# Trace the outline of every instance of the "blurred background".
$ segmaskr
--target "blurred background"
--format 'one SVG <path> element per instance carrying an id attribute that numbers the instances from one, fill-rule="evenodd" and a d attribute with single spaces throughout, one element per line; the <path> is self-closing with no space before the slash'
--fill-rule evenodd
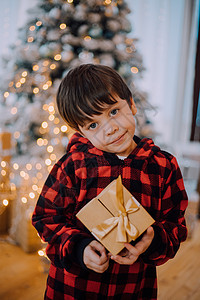
<path id="1" fill-rule="evenodd" d="M 95 63 L 107 65 L 117 70 L 127 83 L 131 90 L 138 109 L 137 120 L 137 134 L 141 137 L 151 137 L 158 145 L 176 156 L 182 171 L 189 200 L 189 205 L 186 215 L 189 233 L 188 239 L 182 246 L 175 259 L 158 268 L 159 299 L 200 299 L 200 280 L 199 276 L 200 260 L 199 224 L 200 206 L 200 101 L 199 93 L 200 81 L 200 39 L 199 35 L 200 13 L 200 0 L 194 0 L 34 0 L 30 1 L 20 0 L 0 0 L 0 17 L 1 21 L 0 34 L 0 206 L 0 283 L 0 299 L 42 299 L 48 270 L 49 262 L 45 255 L 45 247 L 31 224 L 31 216 L 39 194 L 49 171 L 57 160 L 64 154 L 69 138 L 73 132 L 59 117 L 55 103 L 55 95 L 60 82 L 71 68 L 84 63 Z"/>

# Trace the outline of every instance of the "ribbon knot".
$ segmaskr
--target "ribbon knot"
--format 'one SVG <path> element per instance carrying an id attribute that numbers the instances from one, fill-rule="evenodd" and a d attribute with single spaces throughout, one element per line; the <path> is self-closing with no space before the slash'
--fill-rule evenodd
<path id="1" fill-rule="evenodd" d="M 116 241 L 119 242 L 127 242 L 128 240 L 127 234 L 131 239 L 135 240 L 136 239 L 138 235 L 138 231 L 136 227 L 129 221 L 128 214 L 132 213 L 138 210 L 139 209 L 131 197 L 124 206 L 123 191 L 123 187 L 121 181 L 121 177 L 119 176 L 116 182 L 116 192 L 115 205 L 118 210 L 118 216 L 114 216 L 108 219 L 107 219 L 92 229 L 92 231 L 100 240 L 108 234 L 111 230 L 117 226 L 117 234 Z"/>
<path id="2" fill-rule="evenodd" d="M 127 212 L 121 212 L 120 210 L 118 217 L 123 216 L 123 217 L 127 217 L 128 216 Z"/>

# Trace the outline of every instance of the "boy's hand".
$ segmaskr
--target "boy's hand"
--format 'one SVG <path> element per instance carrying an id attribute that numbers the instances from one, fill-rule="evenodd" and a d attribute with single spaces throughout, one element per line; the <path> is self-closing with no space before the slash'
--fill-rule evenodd
<path id="1" fill-rule="evenodd" d="M 83 254 L 83 260 L 85 264 L 87 267 L 88 268 L 98 273 L 103 273 L 108 268 L 109 264 L 109 259 L 105 249 L 98 241 L 94 240 L 93 241 L 89 243 L 89 245 L 85 247 Z"/>
<path id="2" fill-rule="evenodd" d="M 139 255 L 146 251 L 147 249 L 150 245 L 152 241 L 154 236 L 154 232 L 153 227 L 149 227 L 145 233 L 144 234 L 140 241 L 135 244 L 135 246 L 130 245 L 132 244 L 125 243 L 125 247 L 120 254 L 116 255 L 115 256 L 111 255 L 111 259 L 120 264 L 132 265 L 130 264 L 132 264 L 138 259 Z"/>

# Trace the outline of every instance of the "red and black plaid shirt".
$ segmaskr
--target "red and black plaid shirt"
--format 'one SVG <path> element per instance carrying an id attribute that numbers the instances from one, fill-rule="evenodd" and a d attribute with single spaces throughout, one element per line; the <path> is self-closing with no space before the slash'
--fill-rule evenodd
<path id="1" fill-rule="evenodd" d="M 95 148 L 87 139 L 76 133 L 70 140 L 67 153 L 56 163 L 46 181 L 38 201 L 32 218 L 33 224 L 44 241 L 49 242 L 46 251 L 51 263 L 47 284 L 45 299 L 68 300 L 76 299 L 85 300 L 90 299 L 94 300 L 113 299 L 117 300 L 142 299 L 157 299 L 156 266 L 164 263 L 175 255 L 182 241 L 186 240 L 187 232 L 184 215 L 187 204 L 187 196 L 185 191 L 181 173 L 176 160 L 172 155 L 157 148 L 151 139 L 141 139 L 134 137 L 137 146 L 129 156 L 124 160 L 119 159 L 115 154 L 104 152 Z M 87 269 L 81 261 L 80 256 L 85 246 L 94 238 L 76 217 L 76 213 L 89 201 L 96 196 L 112 181 L 121 175 L 123 184 L 151 215 L 157 221 L 153 224 L 155 235 L 150 246 L 133 265 L 120 265 L 111 260 L 108 270 L 101 274 Z"/>

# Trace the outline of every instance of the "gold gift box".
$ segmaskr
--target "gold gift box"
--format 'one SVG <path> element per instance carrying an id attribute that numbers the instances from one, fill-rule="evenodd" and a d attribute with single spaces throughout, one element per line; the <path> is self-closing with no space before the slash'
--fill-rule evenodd
<path id="1" fill-rule="evenodd" d="M 149 214 L 142 206 L 122 184 L 121 177 L 120 175 L 116 180 L 112 181 L 98 196 L 94 198 L 79 211 L 76 216 L 104 246 L 108 251 L 114 255 L 118 254 L 124 247 L 124 242 L 129 242 L 136 239 L 150 226 L 154 223 L 154 219 Z"/>

